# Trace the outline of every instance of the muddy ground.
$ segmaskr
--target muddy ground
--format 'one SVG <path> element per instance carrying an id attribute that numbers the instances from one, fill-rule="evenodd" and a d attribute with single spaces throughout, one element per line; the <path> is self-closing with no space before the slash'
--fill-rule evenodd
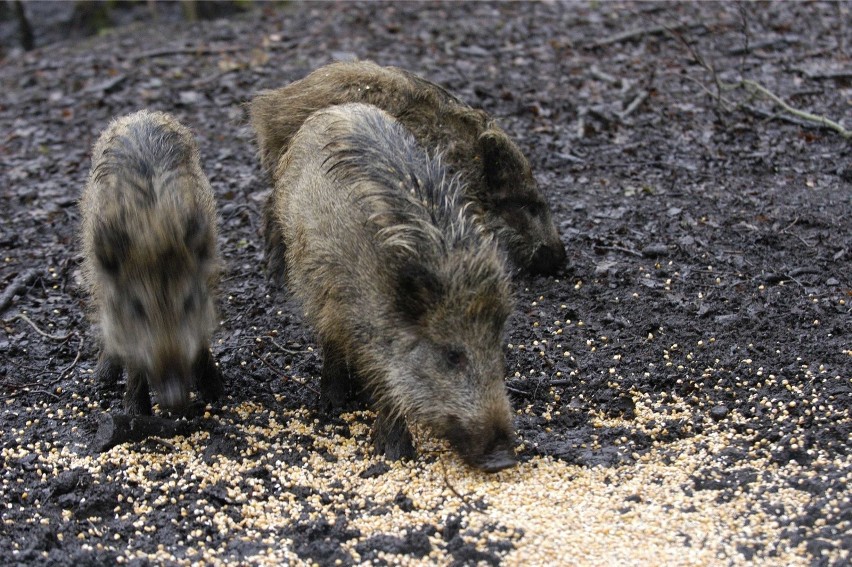
<path id="1" fill-rule="evenodd" d="M 847 564 L 852 553 L 852 439 L 852 142 L 834 129 L 788 114 L 765 97 L 725 85 L 750 78 L 794 106 L 852 127 L 850 3 L 550 3 L 260 4 L 242 16 L 194 24 L 141 21 L 93 38 L 51 44 L 24 54 L 11 49 L 0 65 L 0 248 L 0 385 L 3 394 L 0 553 L 5 564 L 285 563 L 626 564 Z M 416 462 L 387 463 L 370 452 L 367 407 L 327 419 L 316 411 L 321 355 L 296 306 L 263 279 L 259 212 L 267 190 L 243 104 L 259 89 L 281 86 L 334 59 L 366 58 L 418 72 L 494 115 L 526 152 L 551 205 L 571 262 L 560 277 L 516 278 L 517 306 L 506 335 L 507 383 L 517 415 L 519 467 L 492 477 L 473 472 L 422 431 Z M 100 422 L 120 412 L 121 385 L 102 388 L 91 377 L 98 348 L 79 283 L 76 200 L 88 173 L 91 144 L 111 118 L 144 107 L 172 112 L 195 131 L 221 211 L 220 245 L 227 265 L 219 303 L 222 321 L 212 347 L 228 383 L 228 398 L 181 424 L 182 436 L 134 441 L 100 453 L 91 447 Z"/>

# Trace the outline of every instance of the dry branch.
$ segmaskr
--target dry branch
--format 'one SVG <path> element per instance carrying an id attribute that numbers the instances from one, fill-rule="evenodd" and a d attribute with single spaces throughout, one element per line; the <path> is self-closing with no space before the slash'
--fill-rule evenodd
<path id="1" fill-rule="evenodd" d="M 716 87 L 716 93 L 712 92 L 705 85 L 701 86 L 721 107 L 727 111 L 732 107 L 737 107 L 770 118 L 788 118 L 781 115 L 774 115 L 746 104 L 735 103 L 723 96 L 723 92 L 741 89 L 752 95 L 758 95 L 770 100 L 789 115 L 800 119 L 793 122 L 801 126 L 814 125 L 836 131 L 845 139 L 852 139 L 852 130 L 848 130 L 840 124 L 823 116 L 798 109 L 788 104 L 777 95 L 756 81 L 749 79 L 743 79 L 734 83 L 728 83 L 721 80 L 714 66 L 708 63 L 694 47 L 679 33 L 673 28 L 669 28 L 669 33 L 683 44 L 698 64 L 710 73 Z"/>
<path id="2" fill-rule="evenodd" d="M 637 95 L 624 111 L 619 114 L 619 115 L 622 120 L 626 118 L 636 110 L 640 106 L 645 102 L 649 95 L 649 91 L 641 90 Z"/>
<path id="3" fill-rule="evenodd" d="M 848 130 L 838 123 L 831 120 L 823 116 L 794 108 L 785 102 L 779 97 L 758 83 L 749 79 L 745 79 L 736 84 L 729 85 L 734 88 L 741 87 L 752 94 L 756 93 L 770 99 L 788 113 L 802 119 L 836 131 L 844 138 L 849 139 L 852 135 L 852 131 Z"/>
<path id="4" fill-rule="evenodd" d="M 0 313 L 2 313 L 10 304 L 14 296 L 19 294 L 25 290 L 36 278 L 38 276 L 39 270 L 35 269 L 31 269 L 18 275 L 18 277 L 5 289 L 0 297 Z"/>
<path id="5" fill-rule="evenodd" d="M 71 337 L 74 333 L 73 331 L 65 335 L 60 336 L 58 335 L 51 335 L 43 331 L 30 319 L 25 315 L 21 314 L 17 314 L 9 320 L 3 322 L 9 323 L 17 319 L 22 320 L 27 323 L 40 335 L 51 340 L 64 341 Z"/>
<path id="6" fill-rule="evenodd" d="M 694 28 L 703 27 L 703 24 L 698 24 L 683 23 L 672 26 L 661 25 L 645 28 L 629 30 L 607 37 L 592 43 L 587 47 L 595 48 L 637 39 L 651 35 L 659 35 L 664 34 L 673 30 L 692 29 Z"/>

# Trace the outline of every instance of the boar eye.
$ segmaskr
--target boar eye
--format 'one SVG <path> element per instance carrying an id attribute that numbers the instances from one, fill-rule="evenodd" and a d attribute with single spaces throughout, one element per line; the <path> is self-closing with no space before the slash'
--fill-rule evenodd
<path id="1" fill-rule="evenodd" d="M 445 358 L 447 363 L 451 368 L 460 369 L 464 369 L 467 365 L 467 358 L 463 350 L 452 348 L 448 348 L 445 353 Z"/>

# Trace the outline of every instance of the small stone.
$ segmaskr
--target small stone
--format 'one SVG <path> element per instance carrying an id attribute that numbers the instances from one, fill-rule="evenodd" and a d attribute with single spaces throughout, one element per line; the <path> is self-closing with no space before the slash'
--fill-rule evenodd
<path id="1" fill-rule="evenodd" d="M 729 410 L 728 410 L 727 406 L 723 405 L 717 405 L 710 410 L 710 414 L 711 418 L 717 421 L 724 419 L 727 415 Z"/>

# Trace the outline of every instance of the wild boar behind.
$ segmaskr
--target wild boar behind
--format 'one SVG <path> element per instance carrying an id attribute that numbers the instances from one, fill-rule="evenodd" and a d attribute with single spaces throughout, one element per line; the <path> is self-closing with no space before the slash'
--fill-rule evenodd
<path id="1" fill-rule="evenodd" d="M 402 123 L 428 151 L 441 151 L 450 171 L 461 176 L 464 195 L 480 212 L 480 220 L 506 249 L 514 265 L 528 273 L 555 274 L 565 266 L 566 254 L 552 218 L 550 209 L 533 176 L 529 163 L 518 147 L 486 112 L 471 108 L 439 86 L 402 69 L 380 66 L 368 61 L 334 63 L 318 69 L 307 76 L 284 87 L 259 93 L 250 104 L 251 121 L 256 132 L 263 165 L 274 176 L 278 160 L 287 150 L 295 133 L 314 111 L 338 104 L 358 102 L 374 105 L 386 111 Z M 269 250 L 270 270 L 273 276 L 280 276 L 284 270 L 279 239 L 267 213 L 266 226 L 275 245 Z"/>

